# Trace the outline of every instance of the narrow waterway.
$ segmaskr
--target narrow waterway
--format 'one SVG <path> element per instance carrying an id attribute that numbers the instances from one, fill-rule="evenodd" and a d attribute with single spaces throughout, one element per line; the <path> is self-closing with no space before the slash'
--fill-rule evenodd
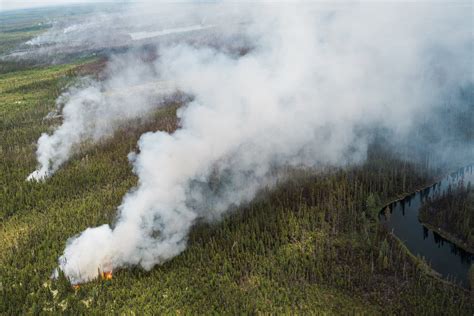
<path id="1" fill-rule="evenodd" d="M 385 207 L 380 213 L 379 219 L 382 224 L 403 242 L 412 253 L 417 256 L 422 257 L 430 264 L 433 269 L 441 274 L 444 278 L 464 286 L 468 286 L 468 271 L 472 263 L 474 263 L 474 254 L 470 253 L 455 245 L 438 234 L 422 225 L 418 218 L 419 211 L 424 200 L 437 194 L 445 192 L 451 186 L 456 185 L 462 181 L 464 185 L 474 184 L 474 169 L 472 165 L 461 169 L 455 173 L 445 177 L 444 179 L 432 186 L 421 191 L 416 192 L 406 197 L 402 200 L 395 202 L 389 205 L 390 215 L 387 216 Z"/>

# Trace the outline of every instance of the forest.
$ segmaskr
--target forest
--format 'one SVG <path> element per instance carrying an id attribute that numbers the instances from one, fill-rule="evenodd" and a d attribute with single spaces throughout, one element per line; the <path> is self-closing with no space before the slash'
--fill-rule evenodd
<path id="1" fill-rule="evenodd" d="M 87 228 L 113 222 L 124 195 L 139 182 L 127 157 L 130 152 L 137 151 L 137 141 L 143 133 L 151 131 L 175 132 L 181 124 L 178 112 L 186 104 L 182 99 L 171 99 L 145 118 L 135 119 L 124 124 L 109 137 L 94 144 L 88 141 L 79 144 L 71 158 L 47 181 L 24 181 L 36 165 L 36 142 L 43 132 L 50 133 L 61 124 L 62 116 L 47 116 L 58 108 L 56 99 L 82 77 L 101 79 L 108 59 L 107 55 L 85 56 L 80 54 L 54 63 L 0 60 L 0 315 L 101 314 L 352 314 L 474 315 L 473 291 L 440 278 L 425 259 L 411 254 L 403 242 L 379 223 L 379 214 L 389 203 L 430 185 L 451 170 L 447 167 L 433 163 L 430 156 L 417 157 L 403 155 L 376 139 L 369 145 L 365 162 L 343 166 L 286 168 L 275 186 L 261 188 L 253 200 L 237 206 L 217 222 L 200 221 L 191 229 L 185 252 L 148 271 L 132 266 L 114 271 L 112 276 L 73 286 L 64 274 L 55 279 L 52 275 L 69 237 L 77 235 Z M 426 203 L 420 215 L 420 221 L 439 227 L 474 247 L 474 192 L 470 186 L 460 186 Z M 33 11 L 29 17 L 9 16 L 0 30 L 0 54 L 7 51 L 49 27 L 36 24 L 43 11 Z M 474 116 L 462 115 L 452 120 L 461 119 L 468 126 Z M 470 141 L 473 129 L 466 129 L 465 137 Z M 52 10 L 52 15 L 65 15 L 62 11 Z M 474 289 L 474 268 L 471 277 Z"/>
<path id="2" fill-rule="evenodd" d="M 438 194 L 424 203 L 419 215 L 420 220 L 449 234 L 460 240 L 461 244 L 471 250 L 474 249 L 474 192 L 470 184 L 459 183 L 458 185 L 448 188 L 447 192 L 442 194 Z"/>
<path id="3" fill-rule="evenodd" d="M 3 314 L 58 312 L 75 313 L 191 313 L 273 312 L 278 313 L 319 311 L 330 313 L 364 313 L 471 314 L 474 310 L 472 296 L 465 290 L 439 279 L 422 259 L 411 256 L 400 242 L 378 225 L 378 213 L 383 205 L 394 199 L 432 182 L 436 174 L 424 165 L 401 160 L 382 148 L 374 145 L 365 164 L 347 169 L 331 168 L 324 170 L 288 170 L 290 177 L 271 190 L 262 190 L 255 201 L 241 207 L 218 224 L 198 224 L 191 233 L 188 249 L 180 256 L 148 272 L 135 268 L 115 272 L 112 280 L 100 280 L 73 288 L 65 278 L 54 281 L 50 277 L 67 236 L 73 236 L 87 227 L 112 221 L 121 196 L 137 182 L 125 156 L 135 148 L 138 136 L 145 130 L 174 130 L 177 126 L 176 109 L 181 105 L 173 103 L 157 111 L 149 121 L 124 127 L 100 146 L 83 144 L 79 154 L 46 183 L 25 182 L 25 178 L 35 164 L 34 142 L 42 131 L 52 128 L 57 122 L 42 119 L 55 107 L 54 101 L 60 92 L 77 74 L 98 69 L 99 61 L 89 60 L 77 63 L 10 72 L 0 75 L 1 102 L 2 106 L 1 145 L 2 161 L 0 175 L 3 189 L 0 193 L 1 217 L 1 310 Z"/>

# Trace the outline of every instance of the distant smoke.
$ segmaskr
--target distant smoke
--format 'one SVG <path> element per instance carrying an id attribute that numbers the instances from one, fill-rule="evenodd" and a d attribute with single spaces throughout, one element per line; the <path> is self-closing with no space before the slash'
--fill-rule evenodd
<path id="1" fill-rule="evenodd" d="M 213 4 L 182 4 L 162 3 L 158 6 L 154 3 L 132 3 L 106 4 L 96 8 L 85 7 L 77 12 L 62 15 L 58 13 L 53 17 L 44 20 L 43 24 L 51 26 L 47 31 L 15 48 L 4 55 L 0 55 L 0 60 L 19 60 L 40 63 L 62 63 L 95 53 L 102 54 L 121 52 L 132 47 L 139 47 L 145 44 L 160 45 L 172 42 L 186 40 L 194 43 L 209 42 L 210 37 L 217 44 L 224 45 L 224 39 L 219 40 L 223 35 L 238 29 L 238 24 L 246 21 L 245 17 L 236 15 L 233 6 L 225 6 Z M 233 46 L 235 43 L 228 41 L 225 45 Z"/>
<path id="2" fill-rule="evenodd" d="M 334 8 L 320 5 L 298 4 L 265 4 L 242 7 L 232 5 L 232 14 L 241 14 L 246 20 L 245 37 L 252 40 L 253 50 L 241 57 L 211 48 L 177 43 L 160 48 L 160 58 L 153 65 L 153 78 L 173 82 L 173 86 L 193 96 L 193 100 L 178 111 L 182 128 L 171 134 L 163 132 L 145 133 L 139 140 L 139 152 L 128 155 L 140 183 L 123 198 L 115 225 L 90 228 L 70 239 L 58 266 L 74 284 L 97 278 L 97 271 L 137 265 L 147 270 L 179 254 L 185 249 L 189 230 L 197 220 L 211 221 L 218 219 L 229 209 L 253 198 L 259 189 L 272 184 L 276 169 L 286 166 L 344 165 L 364 161 L 367 147 L 373 136 L 370 131 L 376 128 L 388 131 L 389 141 L 402 142 L 418 129 L 419 121 L 437 111 L 453 93 L 473 82 L 472 65 L 472 7 L 425 4 L 377 5 L 347 5 Z M 39 158 L 41 148 L 59 148 L 42 161 L 38 174 L 54 172 L 67 156 L 61 152 L 86 138 L 95 139 L 110 132 L 115 120 L 122 117 L 124 109 L 138 104 L 132 99 L 111 100 L 95 85 L 74 92 L 64 110 L 65 122 L 52 136 L 42 136 L 39 142 Z M 128 66 L 129 59 L 123 71 L 115 74 L 123 87 L 150 70 Z M 84 107 L 97 119 L 91 123 L 82 112 Z M 128 116 L 146 115 L 143 109 Z M 472 141 L 463 145 L 472 147 Z"/>

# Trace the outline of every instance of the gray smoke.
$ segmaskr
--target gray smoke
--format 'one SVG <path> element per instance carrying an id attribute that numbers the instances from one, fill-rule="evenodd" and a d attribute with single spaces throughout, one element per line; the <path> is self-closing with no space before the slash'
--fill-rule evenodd
<path id="1" fill-rule="evenodd" d="M 87 56 L 91 54 L 104 54 L 124 51 L 132 47 L 139 47 L 146 44 L 151 45 L 160 45 L 178 41 L 207 42 L 211 39 L 215 41 L 224 34 L 238 29 L 238 24 L 246 21 L 245 17 L 235 14 L 235 10 L 232 5 L 202 4 L 197 5 L 190 3 L 175 4 L 171 3 L 139 3 L 132 2 L 111 5 L 104 4 L 98 7 L 86 7 L 72 15 L 60 16 L 54 16 L 43 21 L 44 25 L 52 25 L 47 31 L 19 46 L 14 50 L 5 55 L 0 55 L 0 60 L 15 60 L 42 63 L 60 63 L 69 61 L 81 56 Z"/>
<path id="2" fill-rule="evenodd" d="M 359 131 L 377 128 L 385 130 L 398 142 L 408 138 L 417 128 L 419 119 L 434 114 L 459 87 L 472 85 L 472 5 L 413 4 L 320 5 L 304 3 L 264 4 L 230 5 L 233 16 L 239 15 L 247 22 L 241 30 L 252 43 L 253 50 L 242 56 L 233 54 L 215 48 L 175 42 L 160 48 L 160 58 L 147 69 L 136 70 L 127 66 L 116 75 L 125 86 L 141 73 L 151 71 L 154 79 L 173 83 L 173 87 L 193 96 L 193 100 L 178 111 L 181 127 L 173 133 L 151 132 L 140 136 L 138 153 L 131 153 L 129 157 L 139 181 L 138 185 L 125 196 L 118 210 L 116 224 L 90 228 L 68 240 L 66 248 L 59 261 L 59 267 L 74 284 L 97 278 L 97 272 L 135 265 L 147 270 L 185 251 L 188 232 L 197 220 L 217 220 L 232 207 L 251 200 L 259 189 L 273 184 L 275 170 L 282 167 L 315 167 L 325 164 L 344 165 L 363 161 L 373 134 Z M 87 137 L 96 139 L 110 130 L 116 114 L 137 103 L 131 100 L 108 100 L 100 89 L 87 87 L 74 93 L 79 104 L 70 106 L 81 110 L 86 99 L 94 104 L 92 113 L 105 121 L 84 128 L 84 116 L 72 114 L 52 136 L 41 138 L 54 144 L 61 143 L 65 148 L 82 140 L 85 136 L 59 137 L 62 141 L 52 140 L 67 123 L 86 133 Z M 46 170 L 54 171 L 65 160 L 50 157 Z M 472 141 L 465 144 L 472 152 Z M 146 111 L 139 111 L 137 115 L 146 115 Z M 216 5 L 216 11 L 225 5 Z"/>

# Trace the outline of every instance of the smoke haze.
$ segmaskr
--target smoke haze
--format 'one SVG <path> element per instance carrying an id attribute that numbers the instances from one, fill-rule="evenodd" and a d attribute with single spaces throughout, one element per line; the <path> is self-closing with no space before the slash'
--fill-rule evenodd
<path id="1" fill-rule="evenodd" d="M 259 189 L 270 186 L 275 180 L 275 170 L 284 167 L 316 167 L 324 165 L 343 166 L 363 162 L 375 128 L 385 130 L 388 142 L 395 144 L 410 144 L 412 135 L 420 135 L 420 127 L 432 124 L 450 101 L 453 107 L 459 104 L 468 116 L 472 114 L 472 96 L 459 96 L 473 84 L 472 59 L 472 5 L 404 4 L 375 4 L 330 6 L 304 3 L 278 4 L 263 3 L 256 5 L 215 4 L 204 15 L 219 16 L 220 22 L 204 22 L 215 27 L 198 43 L 177 39 L 159 44 L 159 59 L 149 63 L 137 62 L 132 53 L 118 56 L 109 64 L 113 70 L 105 82 L 88 82 L 68 92 L 63 112 L 65 122 L 51 135 L 43 134 L 38 142 L 39 169 L 29 177 L 40 179 L 51 175 L 69 158 L 74 146 L 86 140 L 95 141 L 108 136 L 125 120 L 148 115 L 159 104 L 155 101 L 178 90 L 192 96 L 192 100 L 179 109 L 180 128 L 171 134 L 159 131 L 143 134 L 138 142 L 139 152 L 128 155 L 139 182 L 123 199 L 114 224 L 90 228 L 68 240 L 66 248 L 59 261 L 59 267 L 73 284 L 96 279 L 98 269 L 103 271 L 137 265 L 147 270 L 185 251 L 189 231 L 197 220 L 216 221 L 231 208 L 253 199 Z M 235 38 L 236 28 L 239 34 L 239 43 L 250 43 L 251 48 L 243 55 L 214 45 Z M 131 97 L 118 97 L 108 91 L 147 84 L 145 92 Z M 452 146 L 453 156 L 458 152 L 465 159 L 472 158 L 473 144 L 471 139 Z M 440 134 L 433 152 L 439 152 L 448 141 L 449 131 Z M 184 22 L 188 18 L 177 6 L 166 14 L 177 13 Z M 193 18 L 203 19 L 199 10 L 191 10 Z M 222 26 L 228 14 L 233 26 Z M 156 81 L 164 86 L 149 86 Z"/>

